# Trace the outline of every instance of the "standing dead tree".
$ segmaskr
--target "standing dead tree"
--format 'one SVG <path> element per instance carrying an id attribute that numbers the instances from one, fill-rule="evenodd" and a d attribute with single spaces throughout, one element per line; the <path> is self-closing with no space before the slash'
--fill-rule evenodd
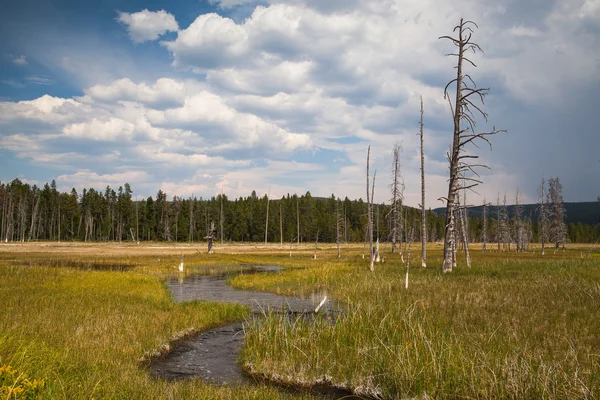
<path id="1" fill-rule="evenodd" d="M 548 182 L 549 187 L 548 190 L 548 201 L 547 201 L 549 208 L 549 237 L 555 244 L 555 248 L 565 244 L 566 240 L 566 226 L 564 221 L 566 216 L 566 212 L 563 201 L 562 192 L 562 186 L 558 177 L 556 178 L 550 178 Z"/>
<path id="2" fill-rule="evenodd" d="M 370 258 L 370 271 L 373 272 L 374 270 L 374 262 L 376 257 L 373 246 L 373 208 L 374 188 L 375 184 L 376 172 L 374 173 L 373 178 L 372 187 L 371 192 L 369 186 L 370 170 L 370 145 L 368 148 L 366 169 L 367 177 L 366 181 L 367 207 L 367 234 L 369 242 Z"/>
<path id="3" fill-rule="evenodd" d="M 523 211 L 521 203 L 521 194 L 517 185 L 515 197 L 514 214 L 514 236 L 516 247 L 516 252 L 520 252 L 524 251 L 525 245 L 525 228 L 523 218 Z"/>
<path id="4" fill-rule="evenodd" d="M 426 219 L 425 200 L 425 184 L 424 161 L 424 139 L 423 137 L 424 133 L 423 114 L 424 116 L 423 102 L 422 95 L 420 101 L 420 147 L 421 169 L 421 209 L 422 213 L 421 224 L 421 245 L 422 249 L 421 256 L 421 265 L 424 269 L 426 266 L 426 253 L 427 231 Z"/>
<path id="5" fill-rule="evenodd" d="M 265 244 L 267 244 L 268 236 L 268 230 L 269 212 L 270 194 L 270 184 L 269 186 L 269 190 L 267 196 L 267 202 L 266 215 L 265 234 Z"/>
<path id="6" fill-rule="evenodd" d="M 452 264 L 456 254 L 452 254 L 456 241 L 454 211 L 457 196 L 460 190 L 464 190 L 472 188 L 481 182 L 474 168 L 479 167 L 490 168 L 485 165 L 470 162 L 479 157 L 475 155 L 465 154 L 465 149 L 468 144 L 473 144 L 477 147 L 477 142 L 483 141 L 492 147 L 488 137 L 501 131 L 494 128 L 490 131 L 477 133 L 475 129 L 475 112 L 487 120 L 487 114 L 475 103 L 477 98 L 484 105 L 484 98 L 490 88 L 478 88 L 470 75 L 463 72 L 463 65 L 465 61 L 475 67 L 475 63 L 465 56 L 468 51 L 482 51 L 479 45 L 472 41 L 473 28 L 478 28 L 473 21 L 465 21 L 461 18 L 460 23 L 453 29 L 457 37 L 443 36 L 439 38 L 450 40 L 457 49 L 455 53 L 447 54 L 457 57 L 457 76 L 446 85 L 443 96 L 448 100 L 453 116 L 454 131 L 451 152 L 447 155 L 449 162 L 450 171 L 448 193 L 446 199 L 446 226 L 444 238 L 444 260 L 442 269 L 445 273 L 452 271 Z M 448 90 L 451 84 L 455 84 L 455 100 L 453 105 Z M 471 171 L 477 178 L 461 176 L 459 174 Z"/>
<path id="7" fill-rule="evenodd" d="M 342 216 L 340 212 L 340 201 L 341 200 L 337 199 L 336 204 L 336 211 L 335 215 L 336 223 L 336 235 L 337 253 L 337 257 L 340 258 L 341 256 L 341 250 L 342 232 L 341 228 L 342 220 Z"/>
<path id="8" fill-rule="evenodd" d="M 548 209 L 546 203 L 545 205 L 547 195 L 545 185 L 545 178 L 543 175 L 539 190 L 538 188 L 539 200 L 538 211 L 540 231 L 541 249 L 541 255 L 543 256 L 545 253 L 545 245 L 548 240 Z"/>
<path id="9" fill-rule="evenodd" d="M 486 199 L 484 198 L 483 206 L 482 227 L 482 251 L 485 252 L 487 251 L 486 247 L 488 238 L 488 232 L 487 234 L 488 224 L 487 209 L 488 205 Z"/>
<path id="10" fill-rule="evenodd" d="M 210 228 L 206 237 L 207 241 L 208 250 L 208 254 L 212 254 L 213 252 L 213 244 L 216 234 L 215 228 L 214 225 L 214 221 L 211 221 Z"/>
<path id="11" fill-rule="evenodd" d="M 391 209 L 390 213 L 391 223 L 391 229 L 392 253 L 395 253 L 398 241 L 402 242 L 402 215 L 403 193 L 404 185 L 401 173 L 400 155 L 402 151 L 402 144 L 396 142 L 393 148 L 392 177 L 392 183 L 390 186 L 392 198 L 391 199 Z M 400 246 L 400 252 L 402 255 L 402 246 Z"/>

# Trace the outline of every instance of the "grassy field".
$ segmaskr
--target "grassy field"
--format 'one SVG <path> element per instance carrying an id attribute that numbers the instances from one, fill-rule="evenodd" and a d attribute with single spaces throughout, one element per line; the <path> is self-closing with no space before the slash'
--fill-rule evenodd
<path id="1" fill-rule="evenodd" d="M 243 262 L 286 266 L 283 274 L 237 277 L 230 282 L 236 287 L 290 294 L 305 294 L 323 288 L 346 308 L 335 324 L 326 319 L 288 321 L 274 315 L 251 323 L 240 362 L 248 372 L 286 383 L 309 384 L 323 380 L 364 394 L 386 398 L 600 398 L 600 256 L 596 250 L 586 259 L 586 247 L 572 246 L 565 251 L 522 254 L 472 251 L 473 268 L 466 268 L 460 257 L 457 270 L 445 275 L 440 272 L 441 246 L 435 243 L 428 250 L 430 268 L 420 268 L 420 255 L 413 245 L 408 291 L 404 286 L 406 267 L 397 255 L 387 254 L 385 263 L 377 264 L 374 273 L 369 273 L 362 246 L 344 247 L 338 260 L 334 246 L 320 245 L 317 260 L 311 260 L 313 245 L 295 246 L 290 259 L 289 246 L 235 245 L 216 246 L 216 254 L 206 256 L 204 247 L 184 245 L 50 244 L 0 245 L 0 368 L 0 398 L 11 398 L 8 391 L 20 388 L 22 396 L 49 398 L 299 398 L 261 385 L 245 387 L 217 387 L 194 381 L 173 383 L 151 379 L 143 368 L 143 357 L 168 350 L 170 340 L 247 316 L 245 307 L 203 302 L 174 304 L 161 280 L 178 274 L 176 267 L 182 254 L 186 254 L 186 274 L 211 272 L 217 265 L 233 266 Z M 92 264 L 129 266 L 128 272 L 85 270 Z"/>

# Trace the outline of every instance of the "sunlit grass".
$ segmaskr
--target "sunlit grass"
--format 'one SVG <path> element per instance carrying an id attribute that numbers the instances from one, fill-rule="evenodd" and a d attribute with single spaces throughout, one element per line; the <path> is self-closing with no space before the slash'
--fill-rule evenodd
<path id="1" fill-rule="evenodd" d="M 596 257 L 582 259 L 578 248 L 565 251 L 550 252 L 543 258 L 533 253 L 518 254 L 473 252 L 474 266 L 470 269 L 460 266 L 453 273 L 444 275 L 440 272 L 441 252 L 430 252 L 428 269 L 420 269 L 420 258 L 413 256 L 409 289 L 404 288 L 405 267 L 396 256 L 388 256 L 386 263 L 377 265 L 375 274 L 369 272 L 365 262 L 356 253 L 338 261 L 332 258 L 313 268 L 260 277 L 239 276 L 232 282 L 237 286 L 297 294 L 326 286 L 330 294 L 345 305 L 346 312 L 333 324 L 326 320 L 319 320 L 315 323 L 300 319 L 292 324 L 275 315 L 253 324 L 249 330 L 243 361 L 246 368 L 254 373 L 302 383 L 326 380 L 365 394 L 376 394 L 386 398 L 422 397 L 447 398 L 589 398 L 600 396 L 600 267 Z"/>
<path id="2" fill-rule="evenodd" d="M 321 380 L 362 393 L 389 398 L 423 397 L 444 398 L 595 398 L 600 396 L 600 256 L 597 249 L 587 258 L 588 246 L 570 246 L 566 251 L 549 249 L 543 258 L 537 253 L 480 252 L 480 246 L 472 246 L 473 268 L 467 269 L 460 254 L 458 268 L 450 274 L 441 273 L 441 244 L 428 247 L 428 269 L 421 269 L 418 245 L 412 247 L 408 290 L 404 289 L 405 264 L 386 247 L 385 263 L 377 264 L 374 273 L 369 272 L 362 245 L 344 246 L 339 260 L 334 245 L 319 243 L 317 260 L 312 260 L 314 244 L 294 245 L 291 259 L 288 245 L 217 245 L 215 254 L 207 256 L 203 247 L 90 244 L 46 244 L 3 247 L 0 255 L 0 367 L 10 365 L 32 381 L 44 379 L 43 398 L 202 398 L 206 399 L 283 398 L 292 396 L 266 386 L 218 387 L 196 380 L 176 383 L 152 379 L 142 365 L 150 355 L 166 351 L 168 343 L 176 337 L 244 318 L 249 314 L 246 307 L 208 302 L 174 303 L 161 280 L 181 276 L 176 267 L 185 254 L 185 275 L 239 270 L 241 263 L 285 266 L 281 274 L 241 275 L 229 281 L 236 287 L 298 296 L 324 290 L 345 308 L 334 324 L 327 318 L 289 320 L 276 315 L 251 320 L 241 361 L 247 371 L 283 382 L 310 385 Z M 84 270 L 88 264 L 129 266 L 128 272 Z M 81 264 L 81 268 L 61 268 Z"/>
<path id="3" fill-rule="evenodd" d="M 160 262 L 154 257 L 132 257 L 125 259 L 106 256 L 61 255 L 71 261 L 87 259 L 107 264 L 118 262 L 136 265 L 147 273 L 131 272 L 89 271 L 74 268 L 44 267 L 44 260 L 59 258 L 54 254 L 36 254 L 29 258 L 34 261 L 31 266 L 15 265 L 8 260 L 25 256 L 3 253 L 0 269 L 0 367 L 9 366 L 25 374 L 31 380 L 45 380 L 41 397 L 70 399 L 91 398 L 148 399 L 153 398 L 254 399 L 290 397 L 277 390 L 259 385 L 241 388 L 212 386 L 199 380 L 180 382 L 168 382 L 151 378 L 144 368 L 144 359 L 168 350 L 170 340 L 235 320 L 245 319 L 249 312 L 244 306 L 206 302 L 174 303 L 163 283 L 152 275 L 167 276 L 173 273 L 167 262 L 178 260 L 176 255 Z"/>

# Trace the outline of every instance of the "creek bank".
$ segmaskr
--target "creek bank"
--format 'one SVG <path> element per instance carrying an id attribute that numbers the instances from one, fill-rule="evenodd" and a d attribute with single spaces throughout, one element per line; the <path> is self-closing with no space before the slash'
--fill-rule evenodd
<path id="1" fill-rule="evenodd" d="M 169 352 L 151 360 L 148 367 L 151 376 L 161 379 L 174 380 L 200 378 L 208 382 L 223 385 L 237 385 L 257 382 L 276 386 L 287 392 L 307 392 L 326 398 L 364 399 L 365 397 L 354 396 L 351 391 L 341 387 L 337 387 L 326 380 L 309 384 L 296 384 L 254 373 L 249 367 L 247 372 L 242 371 L 237 361 L 245 340 L 244 322 L 236 322 L 222 326 L 173 342 Z M 326 295 L 322 292 L 316 292 L 305 298 L 277 295 L 272 293 L 235 289 L 226 283 L 227 279 L 240 273 L 280 273 L 282 268 L 274 266 L 255 267 L 247 265 L 234 274 L 210 275 L 194 275 L 166 280 L 166 284 L 175 301 L 180 302 L 202 300 L 244 304 L 252 310 L 252 318 L 261 318 L 268 313 L 282 314 L 291 320 L 302 318 L 312 319 L 317 315 L 324 316 L 334 323 L 340 309 L 336 303 L 328 300 L 322 304 L 318 315 L 314 311 Z"/>

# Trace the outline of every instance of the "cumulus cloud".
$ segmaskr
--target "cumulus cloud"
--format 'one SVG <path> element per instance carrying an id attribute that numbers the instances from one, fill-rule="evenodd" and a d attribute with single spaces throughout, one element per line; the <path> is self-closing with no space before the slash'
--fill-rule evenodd
<path id="1" fill-rule="evenodd" d="M 170 31 L 178 31 L 178 25 L 173 15 L 163 10 L 153 12 L 146 9 L 135 13 L 118 12 L 117 20 L 127 26 L 128 33 L 134 43 L 138 43 L 155 40 L 160 36 Z"/>
<path id="2" fill-rule="evenodd" d="M 0 103 L 1 148 L 48 166 L 52 162 L 81 169 L 81 158 L 107 168 L 102 170 L 111 174 L 118 168 L 147 171 L 146 187 L 154 194 L 158 186 L 179 194 L 214 194 L 223 186 L 233 195 L 244 195 L 272 184 L 274 195 L 310 190 L 313 194 L 364 197 L 364 166 L 367 146 L 372 145 L 372 169 L 385 177 L 390 166 L 391 147 L 396 140 L 405 144 L 402 159 L 408 204 L 419 203 L 418 111 L 421 95 L 425 102 L 428 207 L 440 206 L 437 198 L 445 194 L 447 169 L 445 157 L 452 128 L 443 88 L 454 75 L 453 58 L 443 56 L 454 48 L 437 37 L 450 33 L 461 16 L 480 23 L 474 37 L 487 53 L 471 55 L 479 68 L 467 68 L 479 85 L 492 87 L 486 106 L 492 124 L 510 131 L 493 139 L 494 152 L 474 149 L 493 169 L 477 192 L 489 199 L 499 191 L 521 189 L 532 199 L 538 171 L 531 167 L 530 149 L 535 147 L 542 164 L 560 164 L 563 184 L 570 190 L 568 182 L 583 181 L 600 182 L 582 160 L 595 157 L 589 150 L 600 146 L 595 128 L 600 122 L 593 108 L 595 91 L 600 88 L 600 57 L 590 49 L 600 48 L 600 10 L 597 0 L 534 1 L 458 0 L 452 2 L 400 0 L 357 1 L 285 0 L 248 1 L 244 0 L 220 0 L 220 12 L 198 15 L 189 26 L 179 28 L 174 17 L 166 12 L 119 13 L 118 20 L 127 26 L 133 42 L 153 40 L 168 31 L 178 32 L 160 42 L 176 68 L 151 79 L 134 77 L 132 71 L 115 74 L 119 79 L 99 78 L 83 90 L 84 96 L 67 99 L 45 96 L 29 101 Z M 376 200 L 388 199 L 386 178 L 378 178 Z M 566 131 L 579 138 L 561 146 L 555 145 Z M 584 155 L 571 162 L 562 160 L 561 150 Z M 175 74 L 198 77 L 193 79 L 156 78 Z M 584 192 L 581 184 L 571 190 Z"/>
<path id="3" fill-rule="evenodd" d="M 185 87 L 182 83 L 172 79 L 166 78 L 159 78 L 154 85 L 150 86 L 144 82 L 136 84 L 130 78 L 125 78 L 114 81 L 108 85 L 95 85 L 84 91 L 88 97 L 84 100 L 95 100 L 108 102 L 132 100 L 156 107 L 163 107 L 182 104 L 185 97 Z"/>

